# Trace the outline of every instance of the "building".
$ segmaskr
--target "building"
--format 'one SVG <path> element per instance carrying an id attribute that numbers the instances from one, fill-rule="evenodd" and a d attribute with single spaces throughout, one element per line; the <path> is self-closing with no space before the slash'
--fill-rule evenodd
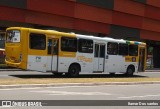
<path id="1" fill-rule="evenodd" d="M 0 27 L 2 30 L 10 26 L 20 26 L 37 28 L 48 29 L 53 29 L 61 31 L 81 33 L 82 34 L 91 34 L 96 35 L 102 37 L 106 36 L 115 38 L 131 40 L 145 41 L 148 46 L 148 53 L 150 58 L 154 57 L 153 58 L 153 64 L 155 68 L 160 68 L 160 26 L 160 0 L 0 0 Z"/>

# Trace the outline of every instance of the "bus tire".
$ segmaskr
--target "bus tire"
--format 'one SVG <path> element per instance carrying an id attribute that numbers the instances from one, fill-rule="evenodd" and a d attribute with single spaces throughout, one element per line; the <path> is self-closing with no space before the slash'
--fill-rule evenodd
<path id="1" fill-rule="evenodd" d="M 134 71 L 135 73 L 135 68 L 132 64 L 130 67 L 129 65 L 126 72 L 126 76 L 133 76 Z"/>
<path id="2" fill-rule="evenodd" d="M 115 72 L 110 72 L 109 75 L 111 76 L 115 76 L 116 75 Z"/>
<path id="3" fill-rule="evenodd" d="M 79 65 L 73 64 L 69 67 L 69 69 L 67 75 L 67 76 L 72 77 L 77 77 L 79 75 L 80 69 Z"/>

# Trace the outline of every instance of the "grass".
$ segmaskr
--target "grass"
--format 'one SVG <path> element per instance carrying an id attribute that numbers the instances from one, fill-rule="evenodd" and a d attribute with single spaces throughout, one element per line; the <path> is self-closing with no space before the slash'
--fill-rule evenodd
<path id="1" fill-rule="evenodd" d="M 48 78 L 34 79 L 30 78 L 32 79 L 0 79 L 0 85 L 7 85 L 22 84 L 47 84 L 62 83 L 93 83 L 98 82 L 96 83 L 107 82 L 144 82 L 148 81 L 149 82 L 160 81 L 160 78 Z"/>

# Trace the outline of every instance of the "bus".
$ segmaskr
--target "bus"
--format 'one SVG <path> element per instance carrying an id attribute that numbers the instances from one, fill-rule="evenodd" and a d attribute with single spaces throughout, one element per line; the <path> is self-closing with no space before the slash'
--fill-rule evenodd
<path id="1" fill-rule="evenodd" d="M 142 42 L 130 41 L 125 40 L 121 39 L 116 39 L 105 37 L 101 38 L 101 37 L 92 36 L 76 34 L 74 33 L 70 33 L 60 32 L 52 30 L 43 30 L 30 28 L 18 27 L 11 27 L 6 29 L 6 41 L 5 45 L 6 55 L 5 61 L 8 66 L 15 67 L 27 70 L 32 70 L 44 72 L 51 72 L 55 75 L 59 76 L 63 74 L 72 77 L 76 77 L 80 74 L 105 74 L 109 73 L 113 74 L 118 73 L 127 74 L 125 75 L 132 76 L 136 72 L 141 72 L 145 71 L 146 65 L 146 44 Z"/>

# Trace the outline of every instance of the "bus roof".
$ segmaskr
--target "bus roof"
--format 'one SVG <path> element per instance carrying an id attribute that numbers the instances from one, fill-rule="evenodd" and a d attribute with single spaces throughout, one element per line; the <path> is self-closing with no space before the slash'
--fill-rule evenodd
<path id="1" fill-rule="evenodd" d="M 122 43 L 130 44 L 133 45 L 131 44 L 136 45 L 146 45 L 146 43 L 142 42 L 135 41 L 131 41 L 122 39 L 116 39 L 108 37 L 99 37 L 88 35 L 86 35 L 76 34 L 78 38 L 92 39 L 94 40 L 101 41 L 113 42 Z"/>
<path id="2" fill-rule="evenodd" d="M 102 41 L 106 41 L 115 42 L 122 43 L 126 43 L 126 41 L 122 39 L 115 39 L 108 37 L 103 37 L 91 36 L 87 35 L 89 36 L 85 35 L 76 34 L 78 38 L 92 39 L 95 40 Z"/>
<path id="3" fill-rule="evenodd" d="M 101 42 L 106 41 L 121 43 L 133 44 L 138 45 L 146 45 L 146 43 L 142 42 L 134 41 L 130 41 L 122 39 L 115 39 L 108 37 L 100 37 L 88 35 L 84 35 L 72 33 L 61 32 L 54 30 L 48 30 L 36 29 L 32 28 L 20 27 L 10 27 L 6 29 L 9 30 L 14 29 L 19 30 L 23 30 L 21 29 L 26 30 L 28 30 L 32 32 L 38 32 L 48 34 L 54 34 L 62 36 L 77 37 L 78 38 L 91 39 L 97 41 L 103 41 Z"/>
<path id="4" fill-rule="evenodd" d="M 9 30 L 13 29 L 20 30 L 27 30 L 32 32 L 36 32 L 39 33 L 39 32 L 47 34 L 53 34 L 60 35 L 63 36 L 61 35 L 65 36 L 69 36 L 73 37 L 71 36 L 75 37 L 76 35 L 72 33 L 58 32 L 60 31 L 52 30 L 48 30 L 36 29 L 32 28 L 18 27 L 11 27 L 6 29 Z"/>

